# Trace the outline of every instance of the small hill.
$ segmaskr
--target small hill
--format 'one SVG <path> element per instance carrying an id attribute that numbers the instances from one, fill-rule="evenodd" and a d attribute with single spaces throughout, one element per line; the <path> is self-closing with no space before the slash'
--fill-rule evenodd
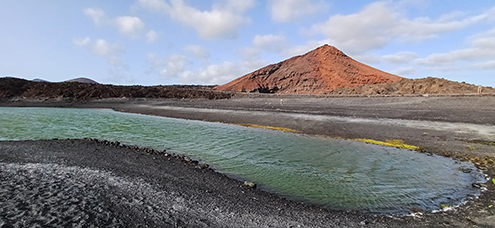
<path id="1" fill-rule="evenodd" d="M 236 79 L 224 85 L 217 86 L 213 89 L 224 91 L 255 92 L 287 94 L 322 94 L 340 88 L 352 87 L 367 84 L 389 83 L 400 81 L 403 77 L 384 72 L 359 62 L 351 58 L 336 48 L 328 45 L 324 45 L 316 49 L 303 55 L 294 57 L 279 63 L 270 65 Z"/>
<path id="2" fill-rule="evenodd" d="M 36 78 L 31 81 L 36 82 L 50 82 L 48 81 L 43 79 L 37 78 Z"/>
<path id="3" fill-rule="evenodd" d="M 433 77 L 427 77 L 429 78 L 417 79 L 403 79 L 398 82 L 358 86 L 350 88 L 342 88 L 336 89 L 325 94 L 336 95 L 400 95 L 423 94 L 473 94 L 478 93 L 478 86 L 465 83 L 461 83 Z M 488 87 L 482 87 L 482 93 L 487 94 L 495 94 L 495 89 Z"/>
<path id="4" fill-rule="evenodd" d="M 93 80 L 88 78 L 80 77 L 81 78 L 77 78 L 65 81 L 66 82 L 75 82 L 84 83 L 95 84 L 99 84 L 99 83 Z"/>
<path id="5" fill-rule="evenodd" d="M 99 83 L 91 79 L 83 77 L 79 77 L 81 78 L 76 78 L 64 81 L 62 82 L 75 82 L 84 83 L 95 84 L 99 84 Z M 46 80 L 38 78 L 36 78 L 31 81 L 35 82 L 51 82 Z"/>

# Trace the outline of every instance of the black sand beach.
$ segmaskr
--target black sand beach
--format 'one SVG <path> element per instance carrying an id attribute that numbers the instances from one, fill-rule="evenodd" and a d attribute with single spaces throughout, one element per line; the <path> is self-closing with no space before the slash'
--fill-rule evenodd
<path id="1" fill-rule="evenodd" d="M 40 174 L 30 171 L 22 171 L 24 176 L 6 170 L 50 170 L 58 175 L 45 177 L 46 181 L 68 187 L 54 179 L 63 174 L 71 176 L 80 188 L 64 190 L 73 199 L 82 188 L 94 193 L 94 198 L 73 202 L 78 205 L 87 200 L 81 210 L 87 211 L 78 216 L 69 215 L 68 221 L 59 221 L 55 224 L 80 224 L 84 221 L 105 226 L 128 224 L 155 226 L 204 227 L 414 227 L 495 227 L 494 186 L 490 180 L 485 186 L 489 189 L 478 199 L 454 210 L 437 213 L 419 213 L 415 216 L 397 217 L 380 216 L 328 210 L 317 206 L 282 199 L 272 194 L 247 187 L 240 182 L 193 163 L 161 154 L 152 154 L 111 144 L 85 140 L 47 140 L 49 141 L 0 142 L 2 172 L 2 183 L 17 183 L 19 187 L 8 190 L 3 187 L 1 196 L 9 199 L 2 207 L 1 218 L 4 225 L 22 221 L 18 226 L 33 224 L 48 224 L 50 215 L 41 216 L 35 207 L 23 206 L 12 192 L 36 184 L 26 181 Z M 255 96 L 220 100 L 191 99 L 112 99 L 91 101 L 86 103 L 45 102 L 3 102 L 0 106 L 38 106 L 96 108 L 110 108 L 121 111 L 179 118 L 193 119 L 240 124 L 254 124 L 294 129 L 306 133 L 354 139 L 363 138 L 383 141 L 393 139 L 403 140 L 407 144 L 419 146 L 424 153 L 432 153 L 472 161 L 493 178 L 495 107 L 495 96 L 439 97 L 372 97 L 320 98 L 308 96 Z M 77 178 L 67 167 L 85 168 L 84 172 L 97 173 L 89 178 Z M 39 196 L 40 189 L 28 190 L 21 194 L 28 194 L 23 199 Z M 23 208 L 28 211 L 18 218 L 10 214 L 16 208 Z M 107 211 L 101 217 L 91 215 L 93 209 Z M 131 184 L 127 185 L 109 184 L 108 178 Z M 54 217 L 58 214 L 49 208 L 47 213 Z M 51 164 L 46 166 L 25 164 Z M 30 219 L 41 217 L 46 220 Z"/>
<path id="2" fill-rule="evenodd" d="M 337 212 L 286 200 L 265 192 L 245 186 L 242 182 L 230 178 L 193 162 L 188 162 L 178 157 L 165 156 L 162 152 L 143 150 L 88 140 L 48 140 L 36 141 L 0 142 L 3 190 L 1 196 L 6 200 L 1 203 L 1 220 L 6 224 L 12 224 L 21 227 L 31 227 L 35 225 L 70 226 L 120 226 L 135 227 L 139 226 L 156 227 L 324 227 L 339 227 L 344 226 L 358 227 L 362 224 L 383 224 L 388 218 L 355 214 L 350 212 Z"/>

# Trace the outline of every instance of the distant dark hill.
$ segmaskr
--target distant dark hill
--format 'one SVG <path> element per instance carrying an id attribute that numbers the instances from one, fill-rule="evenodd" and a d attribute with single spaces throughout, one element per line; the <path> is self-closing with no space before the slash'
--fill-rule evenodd
<path id="1" fill-rule="evenodd" d="M 233 93 L 225 92 L 213 91 L 211 86 L 190 86 L 184 85 L 162 86 L 121 86 L 97 84 L 93 83 L 69 82 L 63 82 L 57 83 L 28 81 L 23 79 L 8 77 L 0 78 L 0 100 L 5 100 L 15 98 L 41 98 L 45 99 L 60 98 L 66 98 L 80 101 L 84 101 L 93 99 L 110 98 L 196 98 L 219 99 L 229 98 L 233 96 Z"/>
<path id="2" fill-rule="evenodd" d="M 36 78 L 31 81 L 36 82 L 50 82 L 48 81 L 43 79 L 37 78 Z"/>
<path id="3" fill-rule="evenodd" d="M 73 82 L 86 83 L 95 84 L 99 84 L 99 83 L 91 79 L 83 77 L 78 77 L 80 78 L 76 78 L 64 81 L 62 82 Z M 51 82 L 46 80 L 38 78 L 36 78 L 31 81 L 35 82 Z"/>
<path id="4" fill-rule="evenodd" d="M 99 84 L 99 83 L 93 80 L 88 78 L 80 77 L 81 78 L 77 78 L 65 81 L 66 82 L 75 82 L 86 83 L 95 84 Z"/>
<path id="5" fill-rule="evenodd" d="M 322 94 L 338 88 L 352 87 L 367 84 L 387 83 L 400 81 L 402 77 L 388 73 L 382 71 L 359 62 L 353 59 L 334 47 L 328 45 L 324 45 L 303 55 L 294 57 L 279 63 L 270 65 L 236 79 L 226 84 L 215 87 L 216 90 L 226 91 L 263 92 L 286 94 Z"/>

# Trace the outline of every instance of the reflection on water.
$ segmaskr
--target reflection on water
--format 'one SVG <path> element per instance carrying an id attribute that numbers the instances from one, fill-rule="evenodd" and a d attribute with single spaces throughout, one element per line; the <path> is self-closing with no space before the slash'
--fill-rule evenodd
<path id="1" fill-rule="evenodd" d="M 469 163 L 461 162 L 438 156 L 430 156 L 412 151 L 366 144 L 359 142 L 260 129 L 224 124 L 122 113 L 104 109 L 11 108 L 0 108 L 0 140 L 13 140 L 65 138 L 82 138 L 87 137 L 110 140 L 116 140 L 122 143 L 149 147 L 192 156 L 212 165 L 222 172 L 255 182 L 264 189 L 276 192 L 287 197 L 306 200 L 333 208 L 382 213 L 407 213 L 412 208 L 419 208 L 427 211 L 439 209 L 441 204 L 456 205 L 466 198 L 479 195 L 480 189 L 472 187 L 472 182 L 484 182 L 484 177 Z"/>

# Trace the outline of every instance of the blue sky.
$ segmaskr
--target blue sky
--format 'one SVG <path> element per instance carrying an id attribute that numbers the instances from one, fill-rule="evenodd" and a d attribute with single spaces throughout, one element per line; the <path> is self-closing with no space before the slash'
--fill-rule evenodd
<path id="1" fill-rule="evenodd" d="M 408 78 L 420 78 L 432 76 L 456 81 L 495 87 L 495 2 L 487 0 L 467 1 L 418 0 L 386 1 L 260 0 L 135 0 L 103 1 L 99 0 L 69 1 L 50 0 L 38 1 L 16 0 L 1 0 L 0 8 L 0 76 L 11 76 L 29 79 L 39 78 L 55 82 L 80 77 L 89 77 L 101 83 L 126 85 L 135 84 L 147 85 L 170 84 L 222 84 L 267 65 L 310 51 L 324 44 L 335 46 L 353 58 L 376 68 Z"/>

